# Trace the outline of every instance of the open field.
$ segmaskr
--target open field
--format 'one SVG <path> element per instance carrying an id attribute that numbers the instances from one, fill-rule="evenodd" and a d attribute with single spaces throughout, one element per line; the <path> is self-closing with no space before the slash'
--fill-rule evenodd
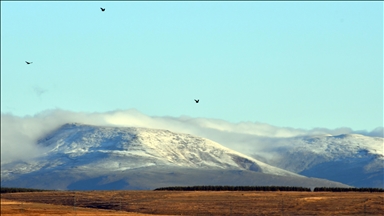
<path id="1" fill-rule="evenodd" d="M 119 212 L 112 210 L 104 210 L 89 208 L 74 208 L 70 206 L 56 205 L 39 203 L 27 202 L 14 201 L 3 199 L 1 199 L 1 215 L 24 216 L 24 215 L 29 216 L 40 216 L 61 215 L 65 215 L 90 216 L 94 215 L 111 216 L 120 216 L 124 215 L 131 216 L 147 216 L 153 214 L 145 214 L 125 212 L 119 211 Z"/>
<path id="2" fill-rule="evenodd" d="M 384 193 L 342 192 L 283 192 L 221 191 L 217 192 L 213 191 L 63 191 L 61 192 L 40 192 L 18 193 L 1 194 L 2 201 L 1 206 L 1 215 L 98 215 L 146 215 L 150 214 L 163 215 L 383 215 L 384 209 Z"/>

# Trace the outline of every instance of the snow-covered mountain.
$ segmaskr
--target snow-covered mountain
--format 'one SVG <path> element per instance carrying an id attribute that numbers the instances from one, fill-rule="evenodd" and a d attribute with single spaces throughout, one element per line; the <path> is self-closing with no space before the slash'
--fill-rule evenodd
<path id="1" fill-rule="evenodd" d="M 310 178 L 272 166 L 250 157 L 227 148 L 207 139 L 186 134 L 176 133 L 166 130 L 129 127 L 106 127 L 77 124 L 66 124 L 49 135 L 39 140 L 38 144 L 50 149 L 45 155 L 32 161 L 20 162 L 14 162 L 2 165 L 1 177 L 2 185 L 7 186 L 53 188 L 66 189 L 98 189 L 110 186 L 115 189 L 150 189 L 161 186 L 174 185 L 224 184 L 235 185 L 241 184 L 307 186 L 333 186 L 346 187 L 347 185 L 320 179 Z"/>
<path id="2" fill-rule="evenodd" d="M 257 153 L 253 154 L 253 157 L 280 168 L 310 177 L 323 178 L 334 181 L 340 182 L 357 187 L 384 187 L 384 139 L 381 137 L 371 137 L 355 134 L 346 134 L 337 136 L 325 135 L 288 138 L 283 143 L 284 143 L 268 149 L 269 153 L 276 155 L 272 158 L 267 159 Z"/>

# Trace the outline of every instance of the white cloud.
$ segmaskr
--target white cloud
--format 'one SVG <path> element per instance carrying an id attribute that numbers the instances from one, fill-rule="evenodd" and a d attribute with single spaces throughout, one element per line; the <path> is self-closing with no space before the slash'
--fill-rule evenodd
<path id="1" fill-rule="evenodd" d="M 339 128 L 335 129 L 317 128 L 311 130 L 307 130 L 283 127 L 277 127 L 267 124 L 255 122 L 250 122 L 232 123 L 222 120 L 215 119 L 193 118 L 187 116 L 175 117 L 152 117 L 141 113 L 134 109 L 126 110 L 119 110 L 102 113 L 96 113 L 74 112 L 57 109 L 42 112 L 32 116 L 19 117 L 11 114 L 1 114 L 1 163 L 17 160 L 24 160 L 44 154 L 45 149 L 37 145 L 37 140 L 44 137 L 66 123 L 78 123 L 105 126 L 127 126 L 165 129 L 176 132 L 187 133 L 207 138 L 217 142 L 225 146 L 241 152 L 247 154 L 250 149 L 257 151 L 266 151 L 270 145 L 279 145 L 281 138 L 310 135 L 327 134 L 333 135 L 344 134 L 357 133 L 370 136 L 383 136 L 383 128 L 381 127 L 370 132 L 364 131 L 354 131 L 349 128 Z"/>

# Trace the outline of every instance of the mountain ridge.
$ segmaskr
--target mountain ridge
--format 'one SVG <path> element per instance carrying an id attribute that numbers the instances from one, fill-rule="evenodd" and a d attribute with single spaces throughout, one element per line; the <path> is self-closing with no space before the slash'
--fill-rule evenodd
<path id="1" fill-rule="evenodd" d="M 303 136 L 286 139 L 284 145 L 277 146 L 269 148 L 269 152 L 278 155 L 273 158 L 267 159 L 256 153 L 251 156 L 272 165 L 300 174 L 311 177 L 323 178 L 344 183 L 358 187 L 379 187 L 384 188 L 384 149 L 383 145 L 384 139 L 380 137 L 369 137 L 358 134 L 342 134 L 333 136 Z"/>
<path id="2" fill-rule="evenodd" d="M 130 175 L 138 175 L 138 173 L 147 173 L 159 169 L 158 179 L 164 178 L 168 171 L 173 169 L 180 173 L 177 179 L 182 180 L 184 175 L 191 176 L 191 183 L 199 183 L 199 173 L 226 171 L 222 175 L 229 179 L 234 179 L 230 171 L 235 170 L 247 172 L 247 182 L 252 182 L 252 176 L 267 179 L 274 179 L 275 183 L 287 181 L 294 185 L 293 178 L 298 183 L 325 185 L 334 185 L 349 186 L 338 183 L 322 180 L 316 180 L 266 164 L 251 157 L 232 150 L 210 140 L 188 134 L 176 133 L 167 130 L 131 127 L 111 127 L 87 125 L 75 123 L 64 125 L 44 138 L 39 139 L 38 144 L 50 150 L 34 161 L 21 163 L 17 162 L 4 165 L 2 171 L 2 183 L 8 184 L 12 181 L 22 184 L 30 184 L 22 181 L 22 176 L 38 180 L 45 176 L 47 182 L 51 173 L 65 174 L 70 180 L 59 184 L 69 187 L 79 181 L 89 181 L 93 179 L 99 180 L 100 176 L 120 176 L 118 181 L 127 182 L 135 177 L 122 175 L 121 172 Z M 140 188 L 147 188 L 156 183 L 149 181 L 147 186 L 141 184 Z M 138 179 L 135 184 L 140 185 L 142 180 Z M 212 182 L 212 179 L 205 179 L 204 182 Z M 183 185 L 188 182 L 178 182 Z M 223 179 L 222 182 L 231 183 Z M 260 179 L 260 182 L 269 183 Z M 135 188 L 134 184 L 129 186 Z"/>

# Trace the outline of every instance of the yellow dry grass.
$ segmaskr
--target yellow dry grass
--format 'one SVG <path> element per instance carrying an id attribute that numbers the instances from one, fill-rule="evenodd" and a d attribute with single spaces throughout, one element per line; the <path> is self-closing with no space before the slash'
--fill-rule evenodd
<path id="1" fill-rule="evenodd" d="M 39 203 L 27 202 L 14 201 L 3 199 L 1 199 L 1 215 L 23 216 L 45 216 L 60 215 L 67 216 L 65 215 L 72 216 L 74 215 L 79 216 L 90 216 L 94 215 L 107 216 L 120 216 L 124 215 L 129 216 L 147 216 L 150 214 L 145 214 L 128 212 L 108 210 L 104 210 L 88 208 L 80 208 L 78 207 L 74 208 L 70 206 L 56 205 Z"/>
<path id="2" fill-rule="evenodd" d="M 260 192 L 222 191 L 218 192 L 210 191 L 95 191 L 64 191 L 62 192 L 39 192 L 23 193 L 1 194 L 2 199 L 6 199 L 8 203 L 2 204 L 1 214 L 24 215 L 127 215 L 139 215 L 138 213 L 150 215 L 269 215 L 366 215 L 384 215 L 384 193 L 342 192 Z M 20 207 L 20 202 L 24 202 L 24 206 Z M 8 202 L 17 202 L 12 204 Z"/>

